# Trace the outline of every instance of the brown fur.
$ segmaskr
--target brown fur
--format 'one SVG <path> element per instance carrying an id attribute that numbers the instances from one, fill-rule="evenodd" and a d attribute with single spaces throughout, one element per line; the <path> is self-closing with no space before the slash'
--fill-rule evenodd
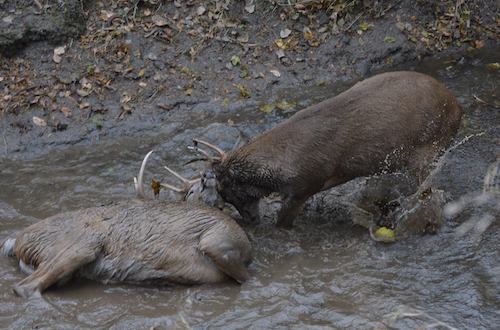
<path id="1" fill-rule="evenodd" d="M 440 150 L 449 143 L 459 127 L 461 111 L 456 98 L 440 83 L 429 76 L 414 72 L 391 72 L 377 75 L 360 82 L 341 94 L 300 111 L 288 119 L 246 145 L 235 150 L 213 165 L 218 184 L 218 191 L 226 201 L 233 204 L 245 218 L 251 221 L 258 220 L 258 200 L 272 192 L 280 192 L 284 198 L 283 206 L 278 216 L 278 225 L 289 227 L 307 199 L 315 193 L 346 182 L 360 176 L 366 176 L 385 171 L 389 172 L 405 169 L 420 179 L 426 176 L 427 166 Z"/>
<path id="2" fill-rule="evenodd" d="M 203 204 L 173 203 L 150 201 L 133 201 L 125 203 L 92 208 L 59 214 L 39 222 L 25 229 L 17 235 L 14 247 L 15 256 L 28 265 L 32 266 L 37 270 L 13 287 L 16 293 L 24 297 L 43 290 L 76 274 L 83 277 L 104 282 L 122 282 L 163 284 L 168 283 L 180 283 L 187 284 L 220 282 L 232 278 L 241 283 L 248 278 L 247 266 L 251 257 L 251 246 L 245 233 L 233 220 L 221 212 Z"/>

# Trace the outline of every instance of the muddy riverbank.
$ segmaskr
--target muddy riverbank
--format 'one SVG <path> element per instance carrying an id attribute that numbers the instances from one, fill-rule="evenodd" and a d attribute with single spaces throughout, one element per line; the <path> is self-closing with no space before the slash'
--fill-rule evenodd
<path id="1" fill-rule="evenodd" d="M 254 2 L 218 1 L 207 4 L 201 1 L 176 2 L 146 1 L 86 1 L 57 11 L 56 1 L 45 1 L 41 7 L 27 2 L 19 2 L 18 6 L 31 6 L 29 13 L 56 24 L 51 33 L 36 32 L 36 24 L 28 24 L 16 15 L 28 9 L 17 9 L 10 3 L 3 3 L 2 26 L 8 32 L 5 38 L 11 41 L 9 56 L 0 56 L 0 156 L 25 158 L 73 145 L 87 145 L 129 136 L 142 138 L 171 132 L 176 122 L 183 122 L 188 112 L 217 123 L 221 113 L 237 124 L 241 115 L 268 113 L 266 117 L 283 116 L 306 106 L 294 101 L 297 91 L 304 89 L 313 95 L 304 95 L 301 99 L 313 99 L 316 91 L 330 85 L 365 77 L 380 69 L 385 70 L 438 53 L 451 55 L 457 51 L 473 53 L 496 44 L 499 30 L 495 20 L 498 9 L 495 1 L 472 1 L 467 3 L 419 1 L 358 2 L 338 1 L 337 5 L 321 2 L 313 7 L 296 0 L 286 5 L 267 0 Z M 84 17 L 85 31 L 81 37 L 77 37 L 81 21 L 71 18 L 80 11 Z M 54 13 L 71 15 L 55 20 Z M 27 37 L 15 43 L 12 35 Z M 39 23 L 41 29 L 50 29 Z"/>

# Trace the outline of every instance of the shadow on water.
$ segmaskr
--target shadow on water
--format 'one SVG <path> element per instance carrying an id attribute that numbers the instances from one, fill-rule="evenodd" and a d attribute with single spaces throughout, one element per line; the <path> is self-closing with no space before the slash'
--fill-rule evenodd
<path id="1" fill-rule="evenodd" d="M 457 235 L 457 225 L 485 210 L 474 206 L 464 209 L 459 216 L 445 225 L 437 235 L 415 236 L 391 245 L 381 245 L 372 241 L 365 230 L 340 219 L 301 219 L 293 231 L 281 231 L 267 224 L 247 229 L 255 250 L 255 260 L 251 267 L 252 279 L 240 287 L 231 283 L 190 287 L 140 287 L 124 285 L 108 286 L 77 280 L 64 287 L 48 290 L 43 299 L 23 300 L 12 295 L 11 285 L 23 278 L 14 260 L 0 257 L 0 328 L 170 328 L 174 327 L 289 328 L 333 327 L 338 328 L 413 328 L 425 326 L 464 328 L 493 328 L 498 325 L 500 304 L 499 223 L 493 220 L 479 238 L 467 234 Z M 125 138 L 95 145 L 70 148 L 25 161 L 2 160 L 0 176 L 0 240 L 36 220 L 59 212 L 92 206 L 134 195 L 132 181 L 143 155 L 154 146 L 158 151 L 148 174 L 161 172 L 162 161 L 178 169 L 192 156 L 185 146 L 193 136 L 202 136 L 217 142 L 227 151 L 238 137 L 238 131 L 226 124 L 228 118 L 222 114 L 215 120 L 223 124 L 210 124 L 214 119 L 188 127 L 173 123 L 172 130 L 155 137 L 140 140 Z M 418 66 L 405 68 L 428 73 L 442 81 L 456 94 L 466 114 L 457 141 L 472 136 L 445 155 L 431 183 L 435 187 L 444 190 L 451 199 L 482 190 L 484 177 L 488 168 L 499 156 L 500 118 L 498 91 L 499 73 L 486 68 L 488 63 L 499 62 L 497 48 L 474 54 L 426 61 Z M 267 115 L 256 108 L 242 111 L 236 123 L 245 134 L 251 136 L 261 132 L 290 114 L 278 109 Z M 274 97 L 271 101 L 291 100 L 300 108 L 331 96 L 348 85 L 321 86 L 313 90 L 285 93 Z"/>

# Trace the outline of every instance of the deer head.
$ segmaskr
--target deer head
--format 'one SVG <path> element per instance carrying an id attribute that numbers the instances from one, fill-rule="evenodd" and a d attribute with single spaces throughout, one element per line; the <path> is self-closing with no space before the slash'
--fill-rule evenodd
<path id="1" fill-rule="evenodd" d="M 208 205 L 222 209 L 224 205 L 224 202 L 218 193 L 216 187 L 215 175 L 209 171 L 206 171 L 200 176 L 188 179 L 166 166 L 164 168 L 181 181 L 181 185 L 177 186 L 167 183 L 160 182 L 159 185 L 163 188 L 169 189 L 182 195 L 182 200 L 189 202 L 202 202 Z M 145 168 L 149 158 L 153 151 L 150 151 L 145 157 L 141 165 L 138 177 L 134 177 L 134 183 L 136 192 L 139 198 L 145 199 L 144 187 L 143 180 Z"/>

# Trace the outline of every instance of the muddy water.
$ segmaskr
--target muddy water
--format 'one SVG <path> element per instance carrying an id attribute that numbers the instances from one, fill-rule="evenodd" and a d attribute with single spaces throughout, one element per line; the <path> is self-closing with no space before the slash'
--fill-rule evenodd
<path id="1" fill-rule="evenodd" d="M 147 329 L 159 328 L 412 328 L 443 324 L 457 328 L 492 329 L 500 325 L 500 222 L 494 220 L 483 234 L 457 236 L 456 229 L 460 223 L 485 212 L 496 214 L 493 204 L 480 208 L 469 208 L 435 235 L 409 238 L 391 245 L 383 245 L 373 242 L 364 228 L 353 226 L 347 219 L 329 218 L 300 219 L 293 231 L 281 231 L 268 224 L 247 228 L 255 250 L 251 279 L 241 286 L 230 283 L 189 287 L 144 287 L 121 285 L 107 286 L 81 280 L 74 281 L 63 287 L 48 290 L 42 299 L 23 300 L 12 295 L 11 285 L 23 278 L 14 260 L 0 257 L 0 328 L 32 328 L 60 329 L 79 328 Z M 0 184 L 0 240 L 41 218 L 63 211 L 92 206 L 133 196 L 132 179 L 144 154 L 152 147 L 160 145 L 149 173 L 160 173 L 162 161 L 178 169 L 191 156 L 182 146 L 194 135 L 211 136 L 218 141 L 234 141 L 238 132 L 225 125 L 211 125 L 186 117 L 192 124 L 172 123 L 172 128 L 155 137 L 141 140 L 124 138 L 87 147 L 70 148 L 31 160 L 19 161 L 1 159 Z M 499 99 L 499 73 L 487 69 L 486 63 L 498 62 L 498 49 L 477 54 L 427 61 L 412 69 L 429 73 L 441 80 L 457 95 L 466 113 L 458 139 L 474 135 L 447 154 L 433 181 L 435 186 L 446 191 L 451 199 L 482 189 L 482 181 L 488 167 L 498 157 L 500 132 Z M 262 114 L 256 109 L 247 109 L 238 116 L 217 118 L 223 124 L 231 117 L 250 136 L 289 115 L 285 113 Z M 295 101 L 301 106 L 323 99 L 346 85 L 329 85 L 306 91 L 285 93 L 274 97 L 275 101 L 295 95 Z"/>

